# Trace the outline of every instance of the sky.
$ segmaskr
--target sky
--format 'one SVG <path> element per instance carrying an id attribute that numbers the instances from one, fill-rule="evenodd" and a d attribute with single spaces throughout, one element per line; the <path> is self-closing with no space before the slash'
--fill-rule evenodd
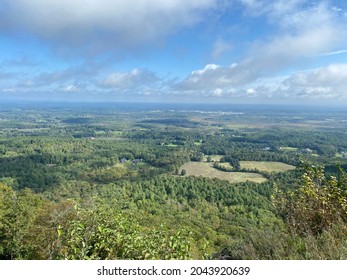
<path id="1" fill-rule="evenodd" d="M 111 102 L 115 101 L 142 102 L 282 104 L 298 104 L 347 105 L 347 0 L 276 0 L 74 0 L 0 0 L 0 100 L 29 100 Z"/>

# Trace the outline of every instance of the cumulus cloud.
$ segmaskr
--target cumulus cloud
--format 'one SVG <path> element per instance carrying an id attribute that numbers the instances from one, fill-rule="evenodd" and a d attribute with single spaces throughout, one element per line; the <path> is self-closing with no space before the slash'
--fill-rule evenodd
<path id="1" fill-rule="evenodd" d="M 250 53 L 251 59 L 247 62 L 240 63 L 240 65 L 250 67 L 261 76 L 278 71 L 286 67 L 294 65 L 300 60 L 301 62 L 307 58 L 323 52 L 327 52 L 339 46 L 344 42 L 347 37 L 346 26 L 346 22 L 337 21 L 337 16 L 329 7 L 324 4 L 320 4 L 301 10 L 293 11 L 291 14 L 283 16 L 278 20 L 278 25 L 280 25 L 279 34 L 266 41 L 255 43 Z"/>
<path id="2" fill-rule="evenodd" d="M 347 64 L 333 64 L 326 67 L 319 68 L 312 71 L 296 73 L 286 80 L 285 84 L 293 86 L 303 86 L 301 87 L 318 85 L 323 86 L 331 86 L 340 87 L 342 86 L 347 87 Z"/>
<path id="3" fill-rule="evenodd" d="M 277 1 L 270 4 L 268 2 L 259 0 L 243 0 L 242 2 L 250 8 L 260 11 L 270 18 L 277 17 L 277 23 L 278 33 L 270 38 L 255 41 L 250 49 L 246 58 L 230 66 L 220 66 L 211 64 L 200 70 L 194 71 L 176 85 L 178 89 L 185 90 L 212 90 L 219 88 L 226 90 L 237 87 L 241 88 L 245 87 L 262 79 L 273 76 L 286 69 L 299 63 L 307 62 L 312 56 L 328 52 L 339 47 L 341 43 L 346 41 L 347 35 L 347 25 L 345 21 L 337 20 L 339 16 L 325 4 L 320 3 L 305 7 L 305 9 L 297 9 L 300 5 L 300 1 Z M 327 77 L 327 79 L 335 79 L 332 77 Z M 292 12 L 287 15 L 288 10 Z"/>
<path id="4" fill-rule="evenodd" d="M 180 83 L 179 93 L 193 97 L 199 94 L 202 98 L 209 97 L 217 97 L 221 100 L 244 102 L 258 102 L 263 103 L 272 102 L 276 103 L 281 102 L 294 103 L 308 101 L 306 102 L 321 103 L 323 99 L 325 102 L 336 103 L 347 100 L 347 64 L 334 64 L 306 71 L 296 72 L 288 76 L 262 78 L 254 82 L 239 83 L 227 76 L 238 77 L 237 69 L 239 69 L 237 65 L 229 67 L 223 67 L 215 65 L 208 65 L 202 70 L 195 71 L 185 80 Z"/>
<path id="5" fill-rule="evenodd" d="M 180 90 L 206 90 L 218 88 L 224 88 L 237 85 L 243 83 L 243 77 L 239 75 L 235 69 L 237 68 L 237 65 L 233 65 L 229 67 L 224 67 L 213 64 L 207 64 L 203 69 L 194 71 L 183 80 L 176 84 L 176 88 Z"/>
<path id="6" fill-rule="evenodd" d="M 260 61 L 262 56 L 266 58 L 268 64 L 277 61 L 286 65 L 290 62 L 299 58 L 316 55 L 320 52 L 328 52 L 344 43 L 347 36 L 346 28 L 347 22 L 341 15 L 332 10 L 330 6 L 323 1 L 314 3 L 310 1 L 284 0 L 275 1 L 271 3 L 261 0 L 240 0 L 246 6 L 260 12 L 256 16 L 262 16 L 266 18 L 271 22 L 271 27 L 278 31 L 272 37 L 261 39 L 255 42 L 248 56 L 256 57 L 255 61 Z M 269 60 L 272 57 L 276 59 Z"/>
<path id="7" fill-rule="evenodd" d="M 135 48 L 143 44 L 159 40 L 180 28 L 192 25 L 201 20 L 201 11 L 207 11 L 217 6 L 217 0 L 194 0 L 190 1 L 180 0 L 168 0 L 164 1 L 156 0 L 139 1 L 135 0 L 119 0 L 115 1 L 105 0 L 75 0 L 71 1 L 51 0 L 2 0 L 0 10 L 0 30 L 5 34 L 11 35 L 24 32 L 45 40 L 49 42 L 53 41 L 60 48 L 78 47 L 79 52 L 86 49 L 90 52 L 97 52 L 107 50 L 121 50 Z"/>
<path id="8" fill-rule="evenodd" d="M 298 96 L 314 98 L 318 99 L 321 98 L 328 98 L 335 99 L 336 102 L 340 99 L 347 99 L 347 64 L 333 64 L 323 67 L 313 70 L 304 72 L 295 73 L 283 81 L 282 86 L 286 91 L 291 93 L 294 96 Z"/>
<path id="9" fill-rule="evenodd" d="M 305 102 L 320 103 L 323 101 L 337 104 L 341 101 L 347 101 L 347 64 L 332 64 L 328 66 L 301 72 L 296 72 L 288 76 L 277 78 L 272 78 L 264 79 L 258 84 L 251 88 L 234 90 L 234 94 L 244 99 L 251 97 L 261 102 L 285 102 L 290 103 Z"/>

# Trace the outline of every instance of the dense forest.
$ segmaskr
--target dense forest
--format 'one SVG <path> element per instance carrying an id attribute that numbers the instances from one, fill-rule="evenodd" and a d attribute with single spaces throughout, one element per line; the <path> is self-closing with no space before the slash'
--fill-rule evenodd
<path id="1" fill-rule="evenodd" d="M 11 104 L 0 107 L 0 259 L 347 259 L 347 253 L 347 114 L 337 109 L 328 111 L 317 108 L 261 108 L 249 106 L 164 105 L 132 104 Z"/>

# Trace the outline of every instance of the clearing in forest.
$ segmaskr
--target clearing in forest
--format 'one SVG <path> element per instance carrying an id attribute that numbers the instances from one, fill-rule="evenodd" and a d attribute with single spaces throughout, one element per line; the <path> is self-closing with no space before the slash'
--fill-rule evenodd
<path id="1" fill-rule="evenodd" d="M 201 176 L 211 178 L 217 178 L 222 180 L 226 180 L 232 183 L 236 183 L 249 181 L 259 183 L 265 182 L 267 179 L 260 174 L 256 173 L 240 172 L 225 172 L 218 170 L 213 167 L 213 163 L 203 162 L 187 162 L 180 168 L 179 173 L 182 169 L 186 170 L 186 175 L 191 176 Z"/>
<path id="2" fill-rule="evenodd" d="M 295 166 L 294 166 L 280 162 L 275 162 L 255 161 L 240 161 L 241 168 L 248 169 L 256 169 L 261 171 L 270 172 L 284 172 L 286 171 L 295 169 Z"/>

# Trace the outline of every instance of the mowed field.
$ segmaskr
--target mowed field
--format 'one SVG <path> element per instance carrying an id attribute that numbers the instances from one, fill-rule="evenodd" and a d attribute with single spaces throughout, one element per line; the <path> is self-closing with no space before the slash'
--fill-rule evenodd
<path id="1" fill-rule="evenodd" d="M 280 162 L 274 162 L 256 161 L 240 161 L 240 164 L 241 168 L 250 169 L 257 169 L 261 171 L 272 172 L 284 172 L 286 171 L 295 169 L 295 166 L 290 165 Z"/>
<path id="2" fill-rule="evenodd" d="M 224 172 L 213 168 L 212 163 L 204 162 L 189 162 L 180 167 L 179 173 L 184 169 L 187 176 L 201 176 L 211 178 L 217 178 L 222 180 L 226 180 L 232 183 L 236 183 L 250 181 L 258 183 L 265 182 L 267 179 L 260 174 L 256 173 L 238 172 Z"/>

